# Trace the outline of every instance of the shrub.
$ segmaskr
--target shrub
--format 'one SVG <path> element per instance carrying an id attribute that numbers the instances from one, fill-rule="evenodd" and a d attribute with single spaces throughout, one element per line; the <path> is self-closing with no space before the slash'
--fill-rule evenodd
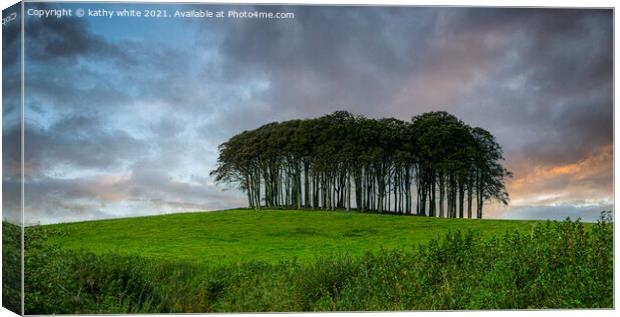
<path id="1" fill-rule="evenodd" d="M 352 311 L 481 309 L 592 308 L 613 307 L 613 228 L 609 214 L 604 216 L 588 231 L 580 221 L 546 222 L 533 227 L 529 232 L 509 232 L 493 238 L 484 238 L 476 232 L 454 232 L 413 250 L 386 250 L 356 258 L 346 255 L 321 258 L 309 264 L 293 261 L 274 264 L 251 262 L 222 267 L 182 262 L 159 262 L 142 258 L 110 254 L 98 255 L 80 252 L 59 251 L 42 243 L 47 236 L 61 233 L 35 229 L 27 231 L 26 274 L 26 314 L 72 313 L 203 312 L 312 311 L 343 310 Z"/>
<path id="2" fill-rule="evenodd" d="M 12 311 L 17 313 L 21 313 L 21 229 L 19 226 L 3 221 L 2 226 L 2 274 L 3 278 L 2 283 L 2 300 L 3 306 Z"/>

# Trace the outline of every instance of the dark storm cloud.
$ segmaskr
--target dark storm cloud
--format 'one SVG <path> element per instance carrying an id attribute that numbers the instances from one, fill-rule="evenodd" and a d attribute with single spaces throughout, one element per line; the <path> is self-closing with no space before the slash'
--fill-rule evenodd
<path id="1" fill-rule="evenodd" d="M 35 176 L 59 166 L 71 166 L 77 171 L 84 169 L 107 170 L 118 166 L 125 162 L 138 160 L 149 154 L 159 140 L 148 140 L 148 135 L 137 138 L 133 134 L 152 133 L 142 127 L 152 127 L 152 121 L 159 120 L 153 112 L 153 120 L 141 120 L 136 114 L 143 114 L 148 118 L 150 108 L 136 111 L 135 104 L 139 100 L 144 107 L 153 107 L 151 102 L 169 101 L 170 110 L 188 102 L 180 102 L 180 94 L 173 94 L 170 82 L 180 79 L 184 69 L 177 70 L 175 63 L 161 61 L 175 61 L 180 57 L 170 52 L 178 50 L 157 47 L 135 42 L 112 43 L 93 33 L 83 19 L 44 19 L 44 24 L 32 22 L 33 27 L 27 29 L 28 39 L 32 46 L 26 83 L 28 92 L 26 100 L 26 133 L 28 157 L 26 165 Z M 133 54 L 139 55 L 141 62 L 134 65 L 132 58 L 127 57 Z M 159 69 L 161 76 L 144 76 L 154 69 Z M 64 41 L 71 41 L 73 46 L 66 46 Z M 100 67 L 95 63 L 103 63 L 105 67 Z M 81 58 L 82 63 L 72 63 Z M 60 60 L 71 63 L 56 63 Z M 124 118 L 127 124 L 119 123 Z M 175 131 L 166 130 L 173 135 Z M 140 127 L 132 130 L 135 125 Z"/>
<path id="2" fill-rule="evenodd" d="M 404 14 L 396 9 L 350 8 L 333 7 L 325 8 L 299 7 L 287 10 L 295 12 L 295 20 L 268 21 L 248 20 L 236 22 L 227 32 L 221 47 L 221 54 L 228 57 L 225 64 L 231 79 L 254 73 L 270 80 L 272 94 L 265 96 L 272 103 L 274 113 L 320 115 L 336 106 L 354 109 L 358 112 L 376 114 L 374 109 L 389 99 L 393 88 L 402 78 L 404 73 L 410 73 L 421 67 L 420 60 L 429 40 L 423 35 L 433 31 L 433 10 L 421 9 Z M 401 32 L 407 29 L 407 36 L 403 37 L 392 32 Z"/>
<path id="3" fill-rule="evenodd" d="M 100 81 L 105 74 L 99 74 L 86 68 L 76 67 L 74 71 L 63 70 L 61 65 L 40 70 L 33 70 L 29 72 L 28 76 L 25 80 L 28 91 L 26 102 L 30 104 L 27 110 L 43 113 L 50 111 L 72 115 L 77 112 L 96 113 L 111 109 L 117 109 L 132 100 L 131 94 L 120 87 L 116 87 L 114 82 Z"/>
<path id="4" fill-rule="evenodd" d="M 210 81 L 210 69 L 207 64 L 202 73 L 191 72 L 196 63 L 205 66 L 196 56 L 197 46 L 190 50 L 160 43 L 153 43 L 148 40 L 109 40 L 96 33 L 85 19 L 35 19 L 31 18 L 26 28 L 27 44 L 28 73 L 25 79 L 29 94 L 30 110 L 45 112 L 45 108 L 53 108 L 53 112 L 63 112 L 70 114 L 95 111 L 103 117 L 106 111 L 117 117 L 123 111 L 127 111 L 127 105 L 140 101 L 149 106 L 156 104 L 174 110 L 183 109 L 182 114 L 205 115 L 205 107 L 201 107 L 201 100 L 196 96 L 201 88 L 197 83 Z"/>
<path id="5" fill-rule="evenodd" d="M 2 48 L 3 46 L 2 55 L 3 70 L 8 68 L 18 66 L 20 60 L 21 42 L 20 44 L 21 34 L 20 30 L 21 26 L 21 19 L 18 13 L 19 9 L 19 5 L 15 5 L 2 11 L 3 17 L 4 18 L 14 13 L 18 15 L 15 20 L 2 26 Z"/>
<path id="6" fill-rule="evenodd" d="M 115 46 L 110 45 L 100 38 L 95 37 L 83 31 L 85 24 L 84 20 L 68 18 L 63 20 L 57 19 L 46 19 L 36 20 L 30 19 L 26 27 L 26 32 L 28 32 L 28 42 L 27 57 L 41 61 L 50 60 L 66 60 L 70 62 L 76 62 L 76 58 L 80 56 L 100 56 L 122 55 L 122 51 L 118 50 Z"/>
<path id="7" fill-rule="evenodd" d="M 191 173 L 208 175 L 209 167 L 196 166 L 209 151 L 195 137 L 192 122 L 198 122 L 213 110 L 203 105 L 212 100 L 200 91 L 221 90 L 221 86 L 202 88 L 199 82 L 210 78 L 191 71 L 197 61 L 192 52 L 172 46 L 159 45 L 148 41 L 110 40 L 93 33 L 91 25 L 81 20 L 63 19 L 27 27 L 28 47 L 26 115 L 26 190 L 28 198 L 26 209 L 26 222 L 59 222 L 176 211 L 220 209 L 243 204 L 237 193 L 224 193 L 209 182 L 196 182 Z"/>
<path id="8" fill-rule="evenodd" d="M 239 22 L 229 29 L 221 49 L 232 78 L 261 77 L 272 87 L 268 93 L 254 95 L 269 106 L 243 119 L 230 112 L 221 116 L 250 125 L 263 112 L 271 119 L 314 116 L 339 109 L 345 109 L 372 116 L 394 116 L 406 119 L 421 112 L 441 109 L 454 113 L 470 124 L 484 127 L 496 135 L 506 150 L 507 166 L 515 172 L 515 183 L 529 178 L 534 167 L 542 169 L 585 162 L 607 166 L 601 173 L 582 179 L 579 174 L 570 175 L 572 190 L 582 190 L 590 184 L 605 197 L 611 197 L 612 177 L 609 161 L 600 162 L 594 159 L 610 148 L 613 130 L 612 15 L 610 10 L 472 9 L 451 8 L 399 10 L 379 8 L 295 8 L 296 18 L 294 25 L 287 21 L 264 22 L 253 20 Z M 562 187 L 562 199 L 577 194 L 565 188 L 562 178 L 550 178 L 546 184 L 532 183 L 552 192 Z M 598 170 L 595 164 L 584 169 Z"/>
<path id="9" fill-rule="evenodd" d="M 119 45 L 106 41 L 103 37 L 92 32 L 86 20 L 68 17 L 60 19 L 54 18 L 38 18 L 27 15 L 25 29 L 25 58 L 27 71 L 25 75 L 27 111 L 45 112 L 46 110 L 71 116 L 80 109 L 89 112 L 118 107 L 132 99 L 131 93 L 125 90 L 122 86 L 107 70 L 117 69 L 135 60 Z M 50 9 L 46 4 L 36 4 L 38 9 Z"/>
<path id="10" fill-rule="evenodd" d="M 133 161 L 146 151 L 142 142 L 133 138 L 124 131 L 118 130 L 108 130 L 102 127 L 95 117 L 74 116 L 61 119 L 48 128 L 42 128 L 32 125 L 26 125 L 24 138 L 27 140 L 25 150 L 25 174 L 35 178 L 57 166 L 66 166 L 74 170 L 103 169 L 110 169 L 127 161 Z"/>
<path id="11" fill-rule="evenodd" d="M 497 9 L 488 11 L 470 10 L 463 17 L 463 21 L 480 23 L 487 32 L 499 32 L 496 37 L 510 40 L 510 45 L 505 52 L 503 62 L 498 64 L 491 81 L 485 83 L 476 91 L 482 98 L 482 111 L 494 111 L 493 115 L 499 119 L 502 111 L 512 119 L 507 122 L 498 121 L 497 125 L 515 123 L 525 128 L 545 128 L 550 131 L 565 133 L 573 131 L 573 135 L 591 140 L 596 139 L 598 144 L 611 141 L 612 120 L 609 116 L 612 110 L 612 20 L 610 11 L 590 10 L 535 10 L 525 9 L 510 11 Z M 554 144 L 571 143 L 569 137 L 566 142 L 553 142 Z"/>
<path id="12" fill-rule="evenodd" d="M 2 101 L 3 105 L 2 109 L 3 123 L 3 129 L 10 129 L 19 123 L 19 108 L 21 93 L 21 78 L 20 74 L 21 68 L 20 62 L 21 52 L 21 44 L 20 40 L 21 36 L 21 19 L 18 13 L 20 5 L 16 4 L 2 11 L 3 17 L 6 17 L 12 14 L 16 14 L 16 19 L 2 26 L 2 88 L 3 92 Z"/>
<path id="13" fill-rule="evenodd" d="M 237 22 L 227 32 L 221 48 L 231 80 L 238 78 L 261 77 L 268 81 L 271 88 L 268 93 L 256 96 L 263 99 L 274 116 L 285 117 L 316 115 L 342 108 L 375 116 L 395 115 L 406 119 L 423 111 L 442 108 L 466 117 L 472 111 L 487 112 L 484 108 L 485 99 L 491 101 L 495 120 L 499 122 L 507 112 L 516 113 L 522 127 L 546 125 L 550 118 L 559 122 L 568 117 L 579 116 L 588 105 L 552 110 L 562 112 L 540 115 L 540 111 L 549 112 L 547 103 L 555 96 L 583 98 L 593 91 L 608 98 L 601 102 L 609 104 L 611 93 L 603 89 L 611 86 L 611 20 L 609 12 L 574 10 L 488 9 L 461 9 L 455 8 L 406 10 L 375 8 L 318 8 L 306 7 L 292 9 L 296 14 L 295 24 L 288 21 L 267 22 L 252 20 Z M 498 86 L 517 78 L 520 74 L 528 89 L 511 96 L 509 91 L 498 91 Z M 594 118 L 585 119 L 601 127 L 599 119 L 604 118 L 610 110 L 609 105 Z M 489 116 L 470 117 L 474 123 L 488 123 Z M 591 139 L 585 132 L 593 131 L 584 125 L 578 136 Z M 604 128 L 611 127 L 610 120 L 605 120 Z"/>
<path id="14" fill-rule="evenodd" d="M 35 16 L 26 15 L 25 32 L 27 35 L 25 43 L 25 49 L 26 59 L 34 59 L 34 61 L 64 62 L 75 63 L 78 57 L 87 57 L 108 58 L 113 57 L 125 59 L 130 58 L 124 54 L 122 49 L 105 41 L 102 37 L 89 32 L 86 20 L 74 17 L 53 18 L 39 18 Z M 43 10 L 48 10 L 52 8 L 44 3 L 32 3 L 26 9 Z"/>
<path id="15" fill-rule="evenodd" d="M 425 111 L 447 110 L 474 126 L 481 126 L 495 134 L 506 151 L 507 167 L 516 173 L 509 187 L 517 208 L 556 205 L 574 198 L 573 205 L 596 204 L 576 192 L 588 193 L 606 207 L 611 199 L 612 87 L 612 11 L 582 10 L 341 7 L 289 7 L 269 6 L 269 10 L 295 12 L 293 20 L 240 19 L 220 21 L 186 22 L 185 40 L 173 38 L 155 42 L 158 35 L 134 36 L 130 39 L 106 36 L 85 19 L 47 19 L 44 24 L 28 24 L 30 67 L 26 78 L 28 90 L 29 129 L 27 137 L 34 152 L 27 165 L 38 177 L 31 191 L 40 196 L 40 207 L 31 211 L 44 219 L 47 208 L 59 210 L 54 217 L 69 213 L 74 205 L 77 219 L 95 211 L 98 218 L 168 210 L 218 209 L 243 205 L 243 195 L 236 191 L 222 192 L 207 175 L 215 162 L 217 145 L 238 132 L 278 120 L 314 117 L 342 109 L 373 117 L 397 117 L 406 120 Z M 61 175 L 71 168 L 72 175 Z"/>
<path id="16" fill-rule="evenodd" d="M 546 121 L 539 120 L 532 122 L 532 126 L 537 123 L 540 125 L 533 128 L 528 143 L 519 150 L 521 155 L 549 164 L 566 164 L 580 158 L 584 158 L 596 151 L 601 147 L 611 143 L 613 132 L 613 123 L 611 119 L 613 114 L 611 86 L 601 91 L 591 93 L 590 95 L 575 97 L 555 112 L 552 108 L 545 116 L 556 118 Z"/>
<path id="17" fill-rule="evenodd" d="M 28 17 L 26 27 L 26 56 L 28 69 L 26 78 L 28 110 L 44 113 L 51 112 L 67 115 L 83 114 L 105 116 L 107 112 L 112 117 L 127 110 L 128 105 L 140 100 L 146 103 L 166 101 L 170 106 L 191 104 L 183 97 L 188 95 L 184 89 L 193 78 L 188 78 L 187 69 L 192 60 L 190 52 L 173 46 L 163 46 L 148 41 L 124 40 L 112 41 L 94 32 L 87 19 L 69 18 L 58 19 L 54 18 L 44 19 Z M 43 9 L 48 8 L 43 4 Z"/>

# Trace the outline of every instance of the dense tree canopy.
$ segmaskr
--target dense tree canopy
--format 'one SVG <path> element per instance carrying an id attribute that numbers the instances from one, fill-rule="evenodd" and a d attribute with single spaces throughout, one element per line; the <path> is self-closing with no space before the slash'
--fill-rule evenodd
<path id="1" fill-rule="evenodd" d="M 218 182 L 237 184 L 246 194 L 251 208 L 274 207 L 356 210 L 414 214 L 443 217 L 471 217 L 476 207 L 476 218 L 482 218 L 483 204 L 492 199 L 505 204 L 509 203 L 504 181 L 512 174 L 501 165 L 503 158 L 502 149 L 490 132 L 478 127 L 472 128 L 447 112 L 429 112 L 412 118 L 411 123 L 392 118 L 370 119 L 343 111 L 338 111 L 319 118 L 270 123 L 251 131 L 244 131 L 220 145 L 217 169 L 212 172 Z"/>

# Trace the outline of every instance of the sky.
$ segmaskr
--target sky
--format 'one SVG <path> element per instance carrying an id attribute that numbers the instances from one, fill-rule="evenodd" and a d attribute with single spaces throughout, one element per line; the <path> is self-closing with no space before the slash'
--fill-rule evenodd
<path id="1" fill-rule="evenodd" d="M 486 218 L 521 219 L 597 219 L 601 210 L 613 209 L 613 16 L 611 10 L 426 7 L 228 6 L 201 5 L 47 4 L 26 3 L 26 9 L 165 9 L 171 15 L 177 10 L 252 10 L 294 13 L 294 19 L 244 19 L 100 17 L 48 17 L 25 16 L 25 223 L 50 223 L 241 207 L 248 205 L 245 196 L 233 187 L 215 184 L 209 174 L 217 161 L 217 146 L 235 134 L 275 121 L 317 117 L 340 109 L 373 118 L 393 117 L 405 120 L 428 111 L 446 110 L 469 124 L 490 130 L 504 149 L 506 167 L 515 175 L 506 184 L 512 201 L 506 208 L 495 204 L 485 206 Z M 5 155 L 3 187 L 9 192 L 19 184 Z M 2 141 L 8 149 L 18 140 L 19 130 L 6 122 Z M 3 57 L 3 67 L 10 70 L 15 60 Z M 15 95 L 5 93 L 5 104 L 14 102 Z M 3 46 L 10 47 L 11 37 L 5 36 Z M 4 107 L 5 120 L 12 118 Z"/>

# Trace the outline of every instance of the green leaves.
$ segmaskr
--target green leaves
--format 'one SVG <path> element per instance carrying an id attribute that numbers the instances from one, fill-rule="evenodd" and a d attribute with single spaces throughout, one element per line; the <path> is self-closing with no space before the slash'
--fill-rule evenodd
<path id="1" fill-rule="evenodd" d="M 77 313 L 239 312 L 266 311 L 321 311 L 328 310 L 351 311 L 487 309 L 590 308 L 609 308 L 613 306 L 613 225 L 607 214 L 589 230 L 578 221 L 549 222 L 536 225 L 529 231 L 509 231 L 488 239 L 475 231 L 454 231 L 415 250 L 385 250 L 356 257 L 345 254 L 320 258 L 311 263 L 287 262 L 272 264 L 251 261 L 235 265 L 217 266 L 202 264 L 148 260 L 138 257 L 109 254 L 101 255 L 45 249 L 44 244 L 33 241 L 27 253 L 26 314 Z M 30 239 L 40 239 L 44 235 L 32 235 Z"/>
<path id="2" fill-rule="evenodd" d="M 411 188 L 415 185 L 418 196 L 417 214 L 435 216 L 438 204 L 443 216 L 444 203 L 448 205 L 448 217 L 456 217 L 457 204 L 460 211 L 460 217 L 464 217 L 464 196 L 467 195 L 468 215 L 474 206 L 473 197 L 475 192 L 478 217 L 482 217 L 482 207 L 487 200 L 494 199 L 504 203 L 509 202 L 504 180 L 511 175 L 501 164 L 502 149 L 489 132 L 481 128 L 472 128 L 448 112 L 430 112 L 414 117 L 410 123 L 393 118 L 372 119 L 354 115 L 343 110 L 312 119 L 299 119 L 266 124 L 254 130 L 241 132 L 219 146 L 218 166 L 211 174 L 218 182 L 235 185 L 248 194 L 248 203 L 251 208 L 278 207 L 328 209 L 350 209 L 353 201 L 357 210 L 402 213 L 413 213 Z M 441 194 L 438 201 L 434 198 L 439 190 Z"/>

